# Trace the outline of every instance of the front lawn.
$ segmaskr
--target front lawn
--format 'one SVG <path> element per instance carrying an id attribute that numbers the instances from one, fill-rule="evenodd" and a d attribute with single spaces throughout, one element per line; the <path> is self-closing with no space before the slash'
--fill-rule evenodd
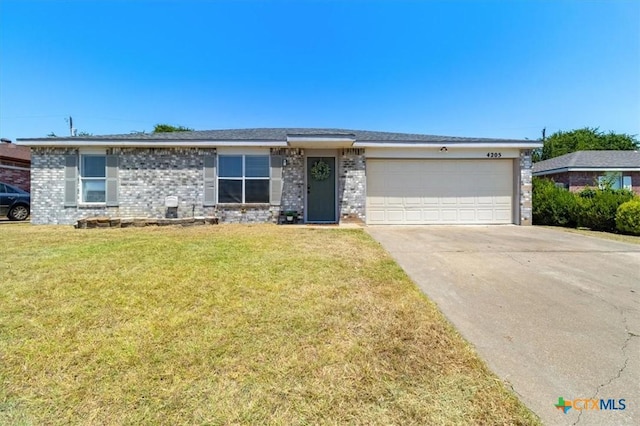
<path id="1" fill-rule="evenodd" d="M 225 226 L 75 230 L 69 227 L 4 225 L 0 226 L 0 424 L 345 424 L 535 424 L 539 422 L 502 384 L 376 242 L 360 230 L 314 229 L 280 226 Z"/>

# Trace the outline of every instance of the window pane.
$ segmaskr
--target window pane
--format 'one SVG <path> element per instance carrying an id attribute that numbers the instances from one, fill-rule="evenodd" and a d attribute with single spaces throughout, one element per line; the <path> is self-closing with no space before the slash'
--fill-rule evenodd
<path id="1" fill-rule="evenodd" d="M 82 200 L 85 202 L 105 202 L 105 180 L 89 180 L 82 182 Z"/>
<path id="2" fill-rule="evenodd" d="M 631 176 L 624 176 L 623 179 L 623 188 L 625 189 L 632 190 L 632 180 Z"/>
<path id="3" fill-rule="evenodd" d="M 242 177 L 242 156 L 219 156 L 219 168 L 218 175 L 221 177 Z"/>
<path id="4" fill-rule="evenodd" d="M 83 165 L 82 172 L 84 177 L 106 177 L 105 172 L 106 168 L 105 166 L 106 160 L 106 156 L 100 156 L 86 155 L 82 157 Z"/>
<path id="5" fill-rule="evenodd" d="M 622 189 L 622 177 L 617 177 L 613 179 L 611 185 L 611 189 L 615 189 L 614 190 L 618 189 Z"/>
<path id="6" fill-rule="evenodd" d="M 269 203 L 269 180 L 245 180 L 245 203 Z"/>
<path id="7" fill-rule="evenodd" d="M 219 188 L 218 203 L 242 203 L 242 180 L 229 180 L 219 179 Z"/>
<path id="8" fill-rule="evenodd" d="M 245 173 L 246 177 L 269 177 L 269 156 L 251 156 L 247 155 L 245 158 L 245 162 L 246 168 Z"/>

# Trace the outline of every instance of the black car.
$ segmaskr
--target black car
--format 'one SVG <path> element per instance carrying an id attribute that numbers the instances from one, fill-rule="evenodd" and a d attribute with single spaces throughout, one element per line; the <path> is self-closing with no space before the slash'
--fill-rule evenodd
<path id="1" fill-rule="evenodd" d="M 6 216 L 11 220 L 21 221 L 27 219 L 30 213 L 30 193 L 14 186 L 0 182 L 0 216 Z"/>

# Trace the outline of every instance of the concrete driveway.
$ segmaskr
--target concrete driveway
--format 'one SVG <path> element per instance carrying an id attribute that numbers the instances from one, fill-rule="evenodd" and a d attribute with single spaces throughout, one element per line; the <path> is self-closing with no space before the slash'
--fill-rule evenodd
<path id="1" fill-rule="evenodd" d="M 367 231 L 386 248 L 417 284 L 440 308 L 466 339 L 472 343 L 494 372 L 511 385 L 522 401 L 550 425 L 640 424 L 640 245 L 622 243 L 545 228 L 510 226 L 438 226 L 420 227 L 368 226 Z M 578 410 L 584 405 L 591 409 L 592 403 L 580 402 L 566 414 L 554 407 L 560 396 L 565 400 L 586 399 L 615 399 L 615 408 L 622 408 L 618 399 L 625 399 L 625 410 Z"/>

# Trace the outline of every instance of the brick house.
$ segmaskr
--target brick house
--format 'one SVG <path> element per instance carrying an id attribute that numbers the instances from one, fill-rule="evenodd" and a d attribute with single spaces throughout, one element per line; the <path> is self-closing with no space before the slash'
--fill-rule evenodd
<path id="1" fill-rule="evenodd" d="M 627 188 L 640 195 L 640 151 L 625 151 L 601 150 L 599 151 L 578 151 L 539 162 L 533 165 L 533 176 L 544 177 L 552 180 L 557 184 L 571 191 L 579 191 L 587 187 L 597 187 L 607 181 L 614 189 Z"/>
<path id="2" fill-rule="evenodd" d="M 31 159 L 30 148 L 16 145 L 5 139 L 0 140 L 0 181 L 16 186 L 26 191 L 30 191 L 30 173 Z"/>
<path id="3" fill-rule="evenodd" d="M 542 145 L 535 141 L 448 137 L 414 134 L 334 129 L 300 129 L 268 128 L 78 137 L 19 139 L 18 143 L 32 148 L 32 191 L 31 212 L 32 224 L 71 224 L 80 219 L 94 216 L 163 218 L 169 213 L 168 200 L 177 201 L 177 217 L 215 216 L 222 222 L 279 222 L 284 211 L 296 211 L 303 223 L 336 223 L 353 220 L 371 224 L 531 224 L 531 150 Z"/>

